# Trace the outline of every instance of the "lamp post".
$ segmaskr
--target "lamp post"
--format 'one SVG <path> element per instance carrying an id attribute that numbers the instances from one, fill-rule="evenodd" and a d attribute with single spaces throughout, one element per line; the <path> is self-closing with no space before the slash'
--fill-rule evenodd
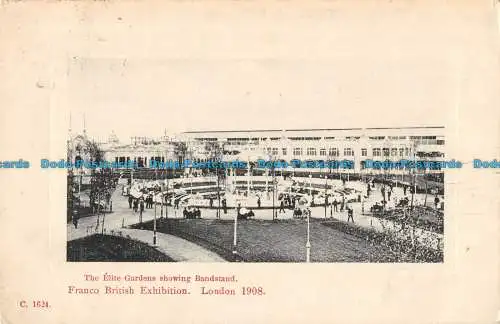
<path id="1" fill-rule="evenodd" d="M 309 263 L 310 261 L 310 251 L 311 247 L 310 238 L 310 212 L 308 212 L 307 215 L 307 234 L 306 251 L 306 262 Z"/>
<path id="2" fill-rule="evenodd" d="M 157 215 L 157 204 L 155 200 L 156 196 L 155 190 L 156 192 L 157 173 L 157 169 L 155 169 L 155 187 L 153 197 L 154 209 L 154 213 L 153 232 L 153 246 L 156 246 L 157 244 L 157 221 L 156 223 Z"/>
<path id="3" fill-rule="evenodd" d="M 274 163 L 272 169 L 273 173 L 272 182 L 273 186 L 272 195 L 273 195 L 272 199 L 273 203 L 272 216 L 273 222 L 275 219 L 275 181 L 274 174 L 275 176 L 274 169 Z"/>
<path id="4" fill-rule="evenodd" d="M 312 198 L 312 174 L 309 174 L 309 194 Z"/>
<path id="5" fill-rule="evenodd" d="M 328 178 L 325 174 L 325 200 L 324 213 L 324 217 L 327 218 L 327 206 L 328 202 L 327 189 L 327 182 Z"/>
<path id="6" fill-rule="evenodd" d="M 416 193 L 416 187 L 417 189 L 416 180 L 416 169 L 417 171 L 416 162 L 416 142 L 414 141 L 412 146 L 413 152 L 413 163 L 414 161 L 413 170 L 413 187 L 411 203 L 411 210 L 413 210 L 414 206 L 414 197 Z"/>
<path id="7" fill-rule="evenodd" d="M 160 219 L 163 219 L 163 205 L 164 201 L 163 192 L 163 185 L 160 185 L 160 208 L 161 206 L 160 211 Z M 164 173 L 164 171 L 162 171 L 162 176 Z M 163 180 L 163 184 L 165 183 Z"/>
<path id="8" fill-rule="evenodd" d="M 236 214 L 235 212 L 234 222 L 234 226 L 233 243 L 233 249 L 232 254 L 233 252 L 233 257 L 236 257 L 237 253 L 237 222 L 239 210 L 238 208 Z"/>
<path id="9" fill-rule="evenodd" d="M 217 208 L 217 219 L 220 219 L 220 208 L 221 204 L 220 189 L 220 172 L 219 167 L 220 155 L 218 146 L 216 150 L 216 158 L 217 162 L 215 170 L 217 179 L 217 197 L 218 201 Z"/>
<path id="10" fill-rule="evenodd" d="M 165 208 L 165 218 L 168 218 L 168 204 L 169 188 L 169 177 L 168 179 L 169 175 L 167 170 L 167 180 L 166 191 Z"/>
<path id="11" fill-rule="evenodd" d="M 268 172 L 269 174 L 268 170 L 269 171 L 266 167 L 266 169 L 264 169 L 264 171 L 266 175 L 266 196 L 268 200 L 269 198 L 268 183 Z"/>
<path id="12" fill-rule="evenodd" d="M 250 171 L 251 173 L 250 168 L 250 160 L 248 157 L 247 168 L 247 197 L 250 197 Z"/>
<path id="13" fill-rule="evenodd" d="M 218 200 L 217 211 L 217 219 L 220 219 L 220 207 L 221 203 L 220 194 L 220 181 L 219 172 L 218 168 L 216 168 L 217 184 L 217 196 Z"/>

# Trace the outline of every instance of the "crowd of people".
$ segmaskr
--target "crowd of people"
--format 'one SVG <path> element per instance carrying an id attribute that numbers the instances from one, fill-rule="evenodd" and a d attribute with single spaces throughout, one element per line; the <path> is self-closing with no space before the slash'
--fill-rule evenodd
<path id="1" fill-rule="evenodd" d="M 360 203 L 360 213 L 365 213 L 365 203 L 371 203 L 367 210 L 374 213 L 399 208 L 403 208 L 417 203 L 417 198 L 412 196 L 415 192 L 414 186 L 400 183 L 374 181 L 374 179 L 364 180 L 365 192 L 363 192 L 363 182 L 348 182 L 344 179 L 336 188 L 330 187 L 327 194 L 317 190 L 310 191 L 308 180 L 301 182 L 291 178 L 292 186 L 281 192 L 277 195 L 276 200 L 273 204 L 277 210 L 277 214 L 285 214 L 290 209 L 295 217 L 301 217 L 308 214 L 308 208 L 319 206 L 325 206 L 325 215 L 329 212 L 331 218 L 336 213 L 346 213 L 347 221 L 354 222 L 354 209 L 352 204 Z M 237 205 L 233 200 L 237 202 L 244 202 L 245 207 L 254 206 L 258 209 L 269 208 L 269 195 L 264 203 L 263 191 L 258 192 L 252 191 L 252 195 L 248 195 L 246 189 L 238 193 L 237 189 L 235 194 L 228 198 L 223 193 L 220 198 L 212 194 L 208 195 L 196 194 L 200 196 L 197 201 L 192 194 L 172 194 L 169 199 L 162 193 L 161 198 L 166 205 L 173 205 L 174 209 L 181 209 L 180 203 L 184 200 L 183 206 L 191 205 L 198 206 L 197 215 L 200 206 L 207 206 L 211 208 L 219 205 L 224 214 L 228 213 L 228 200 L 231 199 L 230 206 Z M 136 181 L 123 190 L 129 193 L 129 207 L 142 215 L 145 209 L 153 208 L 154 203 L 159 201 L 158 194 L 164 189 L 161 181 Z M 433 199 L 435 209 L 442 208 L 442 200 L 435 192 Z M 194 213 L 184 208 L 183 214 Z M 374 191 L 380 192 L 374 197 Z M 134 191 L 141 194 L 132 195 Z M 256 201 L 250 202 L 253 198 Z"/>

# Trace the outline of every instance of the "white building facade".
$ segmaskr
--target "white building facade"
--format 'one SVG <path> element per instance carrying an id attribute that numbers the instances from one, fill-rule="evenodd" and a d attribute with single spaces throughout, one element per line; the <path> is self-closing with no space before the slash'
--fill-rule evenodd
<path id="1" fill-rule="evenodd" d="M 311 129 L 227 131 L 185 132 L 185 136 L 190 137 L 192 141 L 200 143 L 218 143 L 224 148 L 224 152 L 255 152 L 256 156 L 261 155 L 269 158 L 288 161 L 296 159 L 301 160 L 349 160 L 354 161 L 354 172 L 360 172 L 363 168 L 363 161 L 368 160 L 386 161 L 413 160 L 440 161 L 445 157 L 445 150 L 444 127 L 409 127 L 407 128 L 362 128 L 340 129 Z"/>

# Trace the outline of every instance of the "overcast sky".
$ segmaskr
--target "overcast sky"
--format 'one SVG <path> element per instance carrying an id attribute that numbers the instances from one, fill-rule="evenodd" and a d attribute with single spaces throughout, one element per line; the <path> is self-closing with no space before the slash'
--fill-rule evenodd
<path id="1" fill-rule="evenodd" d="M 123 141 L 134 135 L 160 136 L 164 131 L 262 129 L 369 127 L 444 125 L 457 106 L 457 99 L 469 58 L 484 42 L 471 32 L 481 27 L 486 13 L 461 6 L 401 4 L 377 2 L 376 15 L 371 3 L 345 2 L 340 4 L 310 6 L 300 10 L 284 6 L 271 6 L 265 11 L 251 5 L 247 7 L 203 8 L 195 6 L 160 16 L 141 15 L 117 17 L 100 13 L 81 21 L 76 32 L 89 39 L 68 55 L 68 104 L 72 113 L 73 129 L 80 129 L 85 111 L 88 133 L 102 137 L 114 130 Z"/>

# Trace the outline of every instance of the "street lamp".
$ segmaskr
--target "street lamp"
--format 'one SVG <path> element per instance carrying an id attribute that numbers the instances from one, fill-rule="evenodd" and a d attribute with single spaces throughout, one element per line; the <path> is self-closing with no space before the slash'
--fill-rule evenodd
<path id="1" fill-rule="evenodd" d="M 272 196 L 273 204 L 273 208 L 272 217 L 274 221 L 275 219 L 275 181 L 274 174 L 275 176 L 274 169 L 274 162 L 273 165 L 272 169 L 273 173 L 272 181 L 273 189 L 273 193 L 272 191 L 273 198 Z"/>
<path id="2" fill-rule="evenodd" d="M 168 204 L 169 188 L 169 173 L 167 168 L 167 181 L 166 190 L 165 207 L 165 218 L 168 218 Z"/>
<path id="3" fill-rule="evenodd" d="M 193 192 L 192 175 L 190 172 L 187 176 L 189 177 L 190 181 L 190 193 L 192 196 Z"/>
<path id="4" fill-rule="evenodd" d="M 251 178 L 250 171 L 251 173 L 250 164 L 250 159 L 248 156 L 247 169 L 247 197 L 250 197 L 250 176 Z"/>
<path id="5" fill-rule="evenodd" d="M 157 218 L 157 208 L 156 197 L 156 193 L 154 192 L 153 196 L 154 210 L 154 214 L 153 233 L 153 246 L 156 246 L 157 244 L 157 224 L 156 220 Z M 155 182 L 158 182 L 157 181 L 157 169 L 155 169 Z M 155 184 L 154 191 L 156 191 L 156 183 Z"/>
<path id="6" fill-rule="evenodd" d="M 156 246 L 157 244 L 157 210 L 157 206 L 156 201 L 154 201 L 154 205 L 155 205 L 154 209 L 154 213 L 153 234 L 153 245 Z"/>
<path id="7" fill-rule="evenodd" d="M 327 182 L 328 178 L 325 174 L 325 200 L 324 213 L 324 217 L 327 218 L 327 206 L 328 202 L 327 189 Z"/>
<path id="8" fill-rule="evenodd" d="M 417 147 L 416 141 L 414 141 L 412 146 L 413 152 L 413 163 L 414 161 L 413 170 L 413 187 L 411 203 L 411 210 L 413 210 L 414 206 L 414 197 L 416 193 L 417 186 L 416 181 L 416 173 L 417 169 L 416 164 L 416 145 Z"/>
<path id="9" fill-rule="evenodd" d="M 234 221 L 234 227 L 233 244 L 233 249 L 232 254 L 233 252 L 233 257 L 236 258 L 237 252 L 237 222 L 239 210 L 240 209 L 236 209 L 238 210 L 235 214 Z"/>
<path id="10" fill-rule="evenodd" d="M 306 251 L 306 262 L 309 263 L 310 261 L 310 251 L 311 247 L 310 238 L 310 212 L 308 212 L 307 215 L 307 234 Z"/>
<path id="11" fill-rule="evenodd" d="M 222 152 L 222 147 L 218 144 L 220 143 L 215 143 L 214 150 L 214 155 L 213 155 L 215 162 L 215 171 L 217 179 L 217 200 L 218 202 L 217 207 L 216 218 L 220 220 L 220 208 L 221 204 L 220 189 L 220 169 L 219 171 L 220 161 L 223 159 L 221 158 Z"/>
<path id="12" fill-rule="evenodd" d="M 264 171 L 266 175 L 266 195 L 267 199 L 269 199 L 269 195 L 268 182 L 268 175 L 269 171 L 266 167 L 266 169 L 264 169 Z"/>

